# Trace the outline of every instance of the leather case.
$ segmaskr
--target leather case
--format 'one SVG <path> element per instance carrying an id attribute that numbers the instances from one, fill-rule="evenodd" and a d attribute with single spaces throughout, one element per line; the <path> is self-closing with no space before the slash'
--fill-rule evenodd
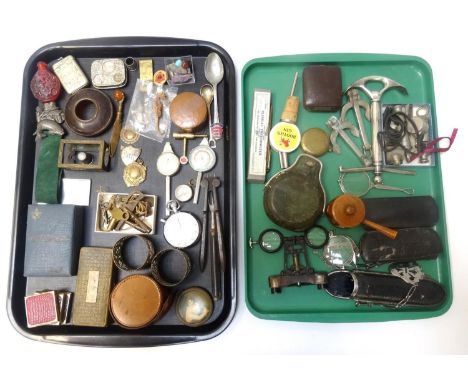
<path id="1" fill-rule="evenodd" d="M 41 277 L 54 276 L 52 277 L 67 276 L 72 276 L 76 274 L 76 261 L 82 237 L 82 222 L 83 212 L 82 207 L 71 205 L 29 205 L 28 209 L 25 253 L 24 276 L 28 277 L 32 276 Z"/>
<path id="2" fill-rule="evenodd" d="M 340 271 L 329 272 L 328 281 L 325 289 L 331 296 L 346 299 L 352 299 L 359 303 L 377 304 L 390 307 L 409 306 L 432 307 L 438 306 L 445 300 L 446 294 L 444 289 L 440 284 L 433 280 L 428 278 L 422 278 L 407 301 L 402 303 L 408 296 L 412 285 L 406 282 L 400 277 L 388 273 L 384 273 L 361 271 Z"/>
<path id="3" fill-rule="evenodd" d="M 430 196 L 414 196 L 410 197 L 376 198 L 363 199 L 366 210 L 366 219 L 388 227 L 400 228 L 431 227 L 437 223 L 439 219 L 439 212 L 438 207 L 434 199 Z"/>
<path id="4" fill-rule="evenodd" d="M 402 262 L 410 262 L 419 260 L 434 259 L 442 252 L 442 244 L 439 235 L 433 229 L 427 228 L 408 228 L 399 230 L 396 239 L 391 239 L 376 231 L 367 232 L 361 237 L 360 244 L 360 257 L 367 263 L 379 264 L 383 263 Z"/>
<path id="5" fill-rule="evenodd" d="M 326 65 L 310 65 L 303 70 L 303 98 L 304 108 L 309 111 L 336 111 L 340 109 L 342 96 L 342 85 L 341 70 L 338 66 Z"/>
<path id="6" fill-rule="evenodd" d="M 112 249 L 108 248 L 87 247 L 83 247 L 80 252 L 80 256 L 78 273 L 76 281 L 76 289 L 72 313 L 72 324 L 75 325 L 97 327 L 103 327 L 107 326 L 108 316 L 109 296 L 112 282 L 113 270 L 113 260 Z"/>

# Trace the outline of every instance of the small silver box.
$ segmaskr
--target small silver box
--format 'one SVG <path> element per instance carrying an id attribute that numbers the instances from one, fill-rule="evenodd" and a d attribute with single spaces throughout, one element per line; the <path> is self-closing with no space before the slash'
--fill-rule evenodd
<path id="1" fill-rule="evenodd" d="M 56 74 L 65 90 L 69 94 L 71 94 L 82 88 L 87 86 L 89 82 L 86 76 L 81 68 L 78 64 L 73 56 L 69 55 L 61 59 L 52 65 L 53 70 L 55 74 Z"/>
<path id="2" fill-rule="evenodd" d="M 123 59 L 101 59 L 93 61 L 91 67 L 91 79 L 93 86 L 100 89 L 104 89 L 117 88 L 125 86 L 127 81 L 126 70 Z"/>

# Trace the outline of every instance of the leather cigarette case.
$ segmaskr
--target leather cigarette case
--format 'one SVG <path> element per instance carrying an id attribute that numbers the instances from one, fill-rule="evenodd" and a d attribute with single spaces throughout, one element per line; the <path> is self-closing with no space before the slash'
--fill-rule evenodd
<path id="1" fill-rule="evenodd" d="M 336 111 L 340 109 L 342 96 L 342 85 L 341 70 L 338 66 L 328 65 L 310 65 L 303 70 L 303 100 L 304 108 L 309 111 Z"/>
<path id="2" fill-rule="evenodd" d="M 113 274 L 113 257 L 111 248 L 83 247 L 80 252 L 79 267 L 76 282 L 76 288 L 71 321 L 73 325 L 97 327 L 107 327 L 108 317 L 109 298 Z"/>
<path id="3" fill-rule="evenodd" d="M 29 205 L 28 209 L 25 251 L 24 276 L 49 277 L 72 276 L 76 274 L 76 266 L 79 248 L 82 237 L 82 222 L 83 212 L 82 207 L 70 205 Z"/>
<path id="4" fill-rule="evenodd" d="M 434 259 L 442 252 L 442 244 L 439 235 L 433 229 L 427 228 L 409 228 L 398 230 L 398 234 L 395 239 L 391 239 L 376 231 L 371 231 L 367 232 L 361 237 L 360 246 L 361 251 L 360 254 L 361 258 L 367 263 L 379 264 L 383 263 L 404 262 L 411 262 L 419 260 Z"/>
<path id="5" fill-rule="evenodd" d="M 431 227 L 437 223 L 439 218 L 439 212 L 437 204 L 433 197 L 429 196 L 407 196 L 405 197 L 379 198 L 370 198 L 362 199 L 365 205 L 366 215 L 366 219 L 376 222 L 387 227 L 400 228 Z"/>

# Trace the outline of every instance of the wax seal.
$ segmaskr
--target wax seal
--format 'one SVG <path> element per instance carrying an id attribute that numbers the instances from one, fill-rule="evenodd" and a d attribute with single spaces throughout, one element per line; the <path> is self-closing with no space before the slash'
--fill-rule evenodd
<path id="1" fill-rule="evenodd" d="M 30 83 L 30 88 L 32 92 L 34 97 L 39 101 L 43 103 L 54 102 L 58 99 L 61 91 L 61 86 L 58 77 L 48 70 L 47 63 L 40 61 L 36 64 L 38 69 L 33 77 Z"/>

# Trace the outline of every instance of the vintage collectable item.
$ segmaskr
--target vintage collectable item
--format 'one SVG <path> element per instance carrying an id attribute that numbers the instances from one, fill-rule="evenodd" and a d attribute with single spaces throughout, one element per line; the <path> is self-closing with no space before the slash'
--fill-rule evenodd
<path id="1" fill-rule="evenodd" d="M 187 212 L 183 212 L 179 211 L 180 207 L 179 203 L 176 201 L 172 201 L 167 204 L 171 212 L 170 216 L 165 220 L 163 235 L 167 242 L 175 248 L 186 248 L 191 246 L 197 242 L 200 236 L 200 225 L 197 219 L 191 214 Z"/>
<path id="2" fill-rule="evenodd" d="M 115 321 L 121 326 L 128 329 L 138 329 L 149 325 L 154 321 L 160 318 L 166 312 L 169 299 L 166 300 L 166 293 L 160 285 L 150 277 L 143 275 L 132 275 L 125 278 L 116 285 L 112 291 L 110 302 L 110 311 Z"/>
<path id="3" fill-rule="evenodd" d="M 127 271 L 133 271 L 145 269 L 149 267 L 153 258 L 155 254 L 153 244 L 149 238 L 139 235 L 129 235 L 121 238 L 116 242 L 113 248 L 113 253 L 114 263 L 116 267 L 122 270 Z M 133 267 L 128 265 L 124 257 L 124 253 L 123 248 L 126 243 L 133 238 L 139 238 L 144 244 L 146 248 L 147 253 L 145 262 L 139 266 Z"/>
<path id="4" fill-rule="evenodd" d="M 103 171 L 107 169 L 109 162 L 109 149 L 104 140 L 90 140 L 62 139 L 60 142 L 57 167 L 69 170 L 74 170 L 91 171 L 89 170 Z"/>
<path id="5" fill-rule="evenodd" d="M 213 135 L 212 123 L 211 112 L 210 110 L 214 95 L 214 91 L 212 85 L 208 84 L 206 84 L 200 87 L 200 95 L 205 101 L 207 107 L 208 117 L 208 123 L 210 135 L 209 139 L 209 143 L 210 147 L 215 148 L 216 148 L 216 141 Z"/>
<path id="6" fill-rule="evenodd" d="M 133 187 L 138 186 L 146 180 L 147 169 L 144 163 L 141 159 L 137 159 L 136 161 L 129 164 L 124 168 L 123 177 L 124 182 L 127 187 Z"/>
<path id="7" fill-rule="evenodd" d="M 192 92 L 181 92 L 172 101 L 170 105 L 170 117 L 172 122 L 183 132 L 193 133 L 207 120 L 207 107 L 205 101 L 199 94 Z"/>
<path id="8" fill-rule="evenodd" d="M 126 166 L 132 163 L 137 161 L 137 160 L 140 156 L 141 152 L 141 148 L 134 147 L 130 145 L 131 146 L 121 146 L 121 159 L 122 161 Z"/>
<path id="9" fill-rule="evenodd" d="M 216 162 L 216 154 L 214 150 L 210 147 L 207 138 L 203 138 L 201 142 L 198 146 L 191 150 L 189 157 L 189 163 L 194 171 L 198 172 L 193 200 L 194 205 L 198 203 L 199 191 L 203 173 L 211 170 L 215 166 Z"/>
<path id="10" fill-rule="evenodd" d="M 269 141 L 272 148 L 279 153 L 280 165 L 282 169 L 286 169 L 288 166 L 287 154 L 292 152 L 299 147 L 301 140 L 301 133 L 296 124 L 297 122 L 299 106 L 299 99 L 294 93 L 298 77 L 298 73 L 296 71 L 294 78 L 290 94 L 287 98 L 283 111 L 281 115 L 280 122 L 276 123 L 270 131 L 269 136 Z"/>
<path id="11" fill-rule="evenodd" d="M 157 160 L 156 166 L 159 173 L 166 177 L 166 181 L 165 194 L 166 212 L 166 216 L 169 216 L 169 209 L 167 205 L 171 199 L 171 176 L 175 175 L 179 169 L 180 165 L 179 159 L 174 153 L 170 142 L 166 142 L 163 150 Z"/>
<path id="12" fill-rule="evenodd" d="M 78 254 L 82 238 L 83 216 L 83 208 L 79 206 L 69 205 L 50 204 L 44 205 L 28 205 L 26 238 L 25 243 L 24 276 L 28 277 L 32 276 L 43 277 L 72 276 L 76 274 L 76 270 Z"/>
<path id="13" fill-rule="evenodd" d="M 96 215 L 95 232 L 105 233 L 114 232 L 119 232 L 123 234 L 155 234 L 155 218 L 157 214 L 157 197 L 153 195 L 145 195 L 138 191 L 135 191 L 129 194 L 123 194 L 99 192 L 97 198 L 97 207 Z"/>
<path id="14" fill-rule="evenodd" d="M 398 229 L 398 234 L 395 240 L 390 239 L 376 231 L 365 232 L 360 241 L 360 247 L 361 251 L 360 256 L 365 263 L 370 264 L 395 263 L 412 262 L 419 260 L 425 260 L 436 259 L 443 250 L 443 246 L 440 238 L 437 232 L 431 228 L 419 227 L 421 228 L 410 228 Z"/>
<path id="15" fill-rule="evenodd" d="M 25 297 L 25 308 L 28 328 L 30 328 L 47 325 L 60 325 L 59 312 L 59 308 L 57 298 L 55 291 L 48 291 L 41 293 L 37 293 Z"/>
<path id="16" fill-rule="evenodd" d="M 68 94 L 72 94 L 78 90 L 87 86 L 88 86 L 89 82 L 86 76 L 81 68 L 78 64 L 73 56 L 69 55 L 59 60 L 55 63 L 52 66 L 54 73 L 56 74 L 65 90 Z"/>
<path id="17" fill-rule="evenodd" d="M 183 324 L 194 327 L 200 326 L 204 324 L 208 321 L 212 314 L 214 306 L 211 296 L 207 291 L 200 287 L 192 287 L 182 291 L 177 297 L 176 304 L 176 313 L 177 317 Z"/>
<path id="18" fill-rule="evenodd" d="M 139 61 L 138 59 L 138 64 L 140 75 L 140 80 L 145 81 L 153 81 L 153 61 L 150 59 L 140 59 Z"/>
<path id="19" fill-rule="evenodd" d="M 272 221 L 280 226 L 293 231 L 305 231 L 313 226 L 318 217 L 323 213 L 325 204 L 325 192 L 322 185 L 321 180 L 322 163 L 313 156 L 306 154 L 300 154 L 292 166 L 279 172 L 268 181 L 265 187 L 263 202 L 265 211 L 267 215 Z"/>
<path id="20" fill-rule="evenodd" d="M 109 296 L 112 283 L 113 271 L 113 252 L 111 248 L 83 247 L 80 252 L 80 256 L 77 280 L 76 281 L 76 291 L 73 306 L 71 323 L 74 325 L 97 327 L 107 327 L 108 317 Z"/>
<path id="21" fill-rule="evenodd" d="M 214 102 L 213 109 L 213 124 L 210 124 L 210 138 L 217 140 L 222 138 L 224 128 L 220 121 L 219 115 L 218 100 L 217 87 L 219 83 L 223 80 L 224 74 L 224 67 L 220 56 L 216 52 L 211 52 L 207 57 L 205 61 L 204 70 L 205 77 L 212 86 L 213 90 L 213 98 Z"/>
<path id="22" fill-rule="evenodd" d="M 174 195 L 175 193 L 175 198 L 180 202 L 187 202 L 192 198 L 193 194 L 193 190 L 191 186 L 187 184 L 181 184 L 175 188 Z"/>
<path id="23" fill-rule="evenodd" d="M 175 287 L 184 281 L 188 276 L 192 268 L 190 258 L 186 252 L 172 248 L 167 248 L 157 253 L 153 258 L 151 262 L 151 271 L 154 278 L 159 284 L 168 287 Z M 183 263 L 181 272 L 174 271 L 174 268 L 180 268 L 171 263 L 171 269 L 161 269 L 165 259 L 172 256 L 173 260 L 176 255 L 181 261 Z M 171 271 L 170 275 L 167 273 Z"/>
<path id="24" fill-rule="evenodd" d="M 113 99 L 117 102 L 118 106 L 117 112 L 112 129 L 112 132 L 110 142 L 110 157 L 114 156 L 118 146 L 120 134 L 121 134 L 122 122 L 123 105 L 125 98 L 125 93 L 120 90 L 115 90 L 113 93 Z"/>
<path id="25" fill-rule="evenodd" d="M 35 133 L 37 142 L 42 140 L 39 151 L 35 182 L 35 198 L 37 203 L 44 203 L 55 204 L 59 203 L 59 189 L 61 173 L 56 164 L 56 160 L 59 148 L 59 143 L 64 131 L 60 125 L 64 120 L 64 113 L 56 106 L 55 102 L 59 97 L 61 90 L 59 79 L 54 74 L 49 71 L 46 62 L 39 61 L 37 64 L 37 71 L 30 82 L 30 89 L 34 97 L 40 102 L 36 109 L 36 115 L 37 127 Z"/>
<path id="26" fill-rule="evenodd" d="M 183 56 L 181 57 L 166 57 L 164 60 L 165 70 L 168 75 L 168 83 L 172 86 L 176 86 L 186 84 L 195 83 L 195 78 L 194 73 L 192 56 Z"/>
<path id="27" fill-rule="evenodd" d="M 122 128 L 120 132 L 120 138 L 124 143 L 128 144 L 132 144 L 136 143 L 139 139 L 141 135 L 137 132 L 131 129 L 127 128 Z"/>
<path id="28" fill-rule="evenodd" d="M 155 84 L 161 86 L 165 84 L 166 83 L 168 79 L 168 75 L 166 71 L 164 70 L 157 70 L 154 75 L 153 78 L 154 85 Z"/>
<path id="29" fill-rule="evenodd" d="M 272 113 L 271 106 L 271 91 L 266 89 L 254 89 L 252 115 L 249 159 L 249 163 L 247 181 L 252 182 L 264 183 L 268 171 L 270 166 L 270 156 L 269 135 L 271 124 L 271 117 Z"/>
<path id="30" fill-rule="evenodd" d="M 426 276 L 418 266 L 395 267 L 391 269 L 391 273 L 384 273 L 354 270 L 350 271 L 342 270 L 334 271 L 328 274 L 328 279 L 325 289 L 331 296 L 343 299 L 352 299 L 358 304 L 374 304 L 381 305 L 393 308 L 401 308 L 405 306 L 422 307 L 432 307 L 437 306 L 443 303 L 446 297 L 446 293 L 442 285 Z"/>
<path id="31" fill-rule="evenodd" d="M 303 100 L 304 108 L 309 111 L 335 111 L 339 110 L 341 106 L 342 90 L 342 84 L 341 71 L 340 67 L 331 65 L 310 65 L 303 70 Z"/>
<path id="32" fill-rule="evenodd" d="M 363 224 L 375 230 L 392 239 L 397 237 L 398 232 L 392 229 L 371 221 L 366 218 L 366 208 L 363 202 L 360 198 L 350 194 L 344 194 L 332 200 L 327 206 L 326 213 L 332 223 L 338 227 L 343 228 L 352 228 L 357 226 Z"/>
<path id="33" fill-rule="evenodd" d="M 350 237 L 342 235 L 336 235 L 332 232 L 330 232 L 328 242 L 323 249 L 322 260 L 328 265 L 335 268 L 343 269 L 356 266 L 357 258 L 359 255 L 359 249 Z"/>
<path id="34" fill-rule="evenodd" d="M 320 157 L 329 151 L 330 147 L 330 138 L 327 133 L 323 130 L 319 128 L 313 128 L 306 130 L 301 139 L 301 147 L 305 153 L 309 154 L 316 157 Z"/>
<path id="35" fill-rule="evenodd" d="M 115 58 L 111 59 L 104 59 L 94 60 L 91 65 L 91 79 L 93 86 L 97 88 L 104 89 L 117 88 L 125 86 L 127 81 L 126 68 L 124 63 L 122 59 Z"/>
<path id="36" fill-rule="evenodd" d="M 82 136 L 89 137 L 98 135 L 104 132 L 110 124 L 114 117 L 112 100 L 103 92 L 93 88 L 86 88 L 78 91 L 69 97 L 65 106 L 65 121 L 68 127 L 77 134 Z"/>

